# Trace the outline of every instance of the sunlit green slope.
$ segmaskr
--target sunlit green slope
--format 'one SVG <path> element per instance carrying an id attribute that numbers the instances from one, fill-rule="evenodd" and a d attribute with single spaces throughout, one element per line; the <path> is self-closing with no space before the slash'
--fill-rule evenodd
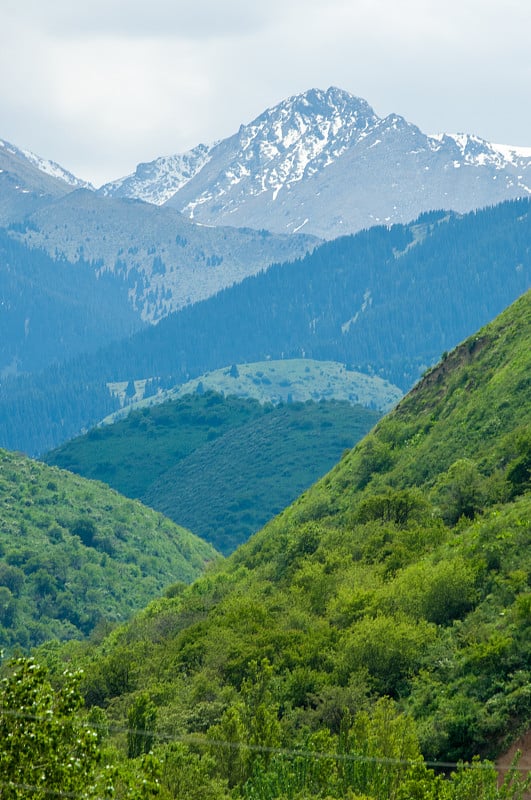
<path id="1" fill-rule="evenodd" d="M 188 588 L 167 593 L 99 647 L 72 654 L 86 666 L 86 703 L 100 705 L 108 719 L 123 723 L 126 713 L 145 696 L 153 703 L 160 754 L 169 752 L 164 741 L 190 736 L 201 754 L 210 753 L 210 776 L 228 779 L 235 795 L 248 798 L 351 797 L 498 797 L 495 789 L 466 795 L 464 787 L 439 790 L 422 770 L 413 774 L 407 760 L 422 755 L 436 762 L 452 762 L 478 754 L 494 756 L 531 725 L 531 538 L 530 453 L 531 297 L 529 292 L 491 323 L 444 358 L 396 408 L 322 480 L 230 557 Z M 331 754 L 326 778 L 312 753 Z M 394 768 L 373 765 L 385 758 L 397 759 Z M 371 782 L 376 770 L 387 787 Z M 119 663 L 121 681 L 112 680 Z"/>
<path id="2" fill-rule="evenodd" d="M 24 648 L 52 638 L 78 638 L 89 633 L 99 621 L 123 621 L 161 592 L 165 586 L 179 580 L 191 582 L 217 554 L 209 545 L 155 512 L 114 492 L 106 486 L 39 463 L 20 455 L 0 450 L 0 647 L 8 651 L 18 645 Z"/>

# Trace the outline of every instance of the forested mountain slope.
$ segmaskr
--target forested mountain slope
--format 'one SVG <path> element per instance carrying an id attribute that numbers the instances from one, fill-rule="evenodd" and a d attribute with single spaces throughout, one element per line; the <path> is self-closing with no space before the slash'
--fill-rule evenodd
<path id="1" fill-rule="evenodd" d="M 134 338 L 137 358 L 156 358 L 161 374 L 171 371 L 176 377 L 194 371 L 204 372 L 216 366 L 259 358 L 299 358 L 332 359 L 380 376 L 407 390 L 430 364 L 526 290 L 531 280 L 531 225 L 530 202 L 524 199 L 461 217 L 435 213 L 406 226 L 372 228 L 352 237 L 343 237 L 323 245 L 303 259 L 292 264 L 275 265 L 267 271 L 162 321 L 156 328 Z M 132 346 L 116 347 L 113 361 L 132 365 Z M 179 342 L 179 350 L 172 348 L 170 356 L 169 342 Z"/>
<path id="2" fill-rule="evenodd" d="M 108 483 L 127 496 L 136 497 L 180 524 L 185 525 L 224 554 L 231 552 L 332 467 L 346 448 L 351 447 L 375 424 L 381 413 L 344 402 L 295 403 L 278 407 L 208 392 L 188 396 L 130 413 L 123 421 L 94 429 L 84 436 L 68 442 L 45 456 L 47 462 Z"/>
<path id="3" fill-rule="evenodd" d="M 492 318 L 529 287 L 531 274 L 531 220 L 529 200 L 518 200 L 463 216 L 439 212 L 424 216 L 408 226 L 378 227 L 324 244 L 300 261 L 270 267 L 267 271 L 166 318 L 156 326 L 101 351 L 96 356 L 84 357 L 29 380 L 4 381 L 0 389 L 0 444 L 32 453 L 42 452 L 79 433 L 81 428 L 96 423 L 119 406 L 111 399 L 105 382 L 157 377 L 181 383 L 210 370 L 238 362 L 301 357 L 339 361 L 359 371 L 379 375 L 405 390 L 444 352 Z"/>
<path id="4" fill-rule="evenodd" d="M 527 293 L 496 319 L 450 353 L 328 475 L 217 568 L 174 597 L 161 599 L 98 647 L 70 652 L 86 669 L 84 688 L 87 704 L 101 706 L 105 718 L 118 725 L 149 708 L 151 746 L 166 765 L 178 756 L 182 779 L 199 774 L 216 797 L 223 797 L 219 781 L 227 780 L 233 796 L 249 798 L 349 797 L 392 798 L 521 797 L 516 788 L 498 793 L 488 769 L 458 769 L 450 782 L 443 782 L 423 763 L 420 752 L 444 775 L 455 761 L 478 754 L 494 756 L 531 723 L 529 685 L 531 678 L 531 498 L 530 494 L 531 420 L 531 293 Z M 117 662 L 122 666 L 122 685 L 109 679 Z"/>
<path id="5" fill-rule="evenodd" d="M 319 242 L 318 238 L 301 234 L 285 235 L 272 234 L 265 230 L 240 229 L 227 226 L 214 227 L 196 224 L 173 209 L 157 207 L 138 201 L 102 197 L 87 189 L 78 189 L 67 195 L 55 198 L 26 218 L 23 225 L 11 231 L 12 236 L 23 241 L 29 248 L 37 248 L 73 263 L 80 258 L 98 265 L 98 271 L 110 272 L 127 283 L 131 305 L 146 321 L 155 322 L 170 312 L 213 295 L 221 289 L 254 274 L 274 262 L 286 261 L 304 255 Z"/>
<path id="6" fill-rule="evenodd" d="M 103 485 L 33 461 L 19 454 L 0 451 L 0 648 L 7 653 L 18 647 L 29 648 L 49 639 L 80 638 L 90 633 L 98 623 L 123 621 L 175 581 L 192 581 L 218 555 L 209 545 L 150 509 L 120 495 Z"/>
<path id="7" fill-rule="evenodd" d="M 0 230 L 0 378 L 5 375 L 40 371 L 49 364 L 62 362 L 80 353 L 93 351 L 116 339 L 125 337 L 145 326 L 133 310 L 129 301 L 127 284 L 120 277 L 104 272 L 98 276 L 95 266 L 82 260 L 73 263 L 51 257 L 44 251 L 27 247 L 13 239 L 7 230 Z"/>

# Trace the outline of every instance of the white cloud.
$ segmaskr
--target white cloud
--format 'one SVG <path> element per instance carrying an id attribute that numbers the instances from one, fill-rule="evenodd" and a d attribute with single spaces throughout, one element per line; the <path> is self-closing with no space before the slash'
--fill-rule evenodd
<path id="1" fill-rule="evenodd" d="M 152 0 L 148 3 L 143 0 L 91 0 L 87 3 L 76 0 L 22 0 L 6 4 L 12 17 L 20 16 L 52 34 L 62 36 L 125 36 L 140 37 L 171 34 L 199 39 L 254 30 L 263 26 L 281 10 L 283 4 L 278 0 L 272 0 L 266 5 L 237 0 Z"/>
<path id="2" fill-rule="evenodd" d="M 232 134 L 238 126 L 285 97 L 313 86 L 337 85 L 367 99 L 379 114 L 398 112 L 425 130 L 466 130 L 499 141 L 531 145 L 531 119 L 528 101 L 531 72 L 528 37 L 531 10 L 527 0 L 507 0 L 503 4 L 476 0 L 356 0 L 272 0 L 256 4 L 241 0 L 77 0 L 4 0 L 0 9 L 0 71 L 10 79 L 0 82 L 2 117 L 0 136 L 56 160 L 82 177 L 101 182 L 132 171 L 137 163 Z"/>

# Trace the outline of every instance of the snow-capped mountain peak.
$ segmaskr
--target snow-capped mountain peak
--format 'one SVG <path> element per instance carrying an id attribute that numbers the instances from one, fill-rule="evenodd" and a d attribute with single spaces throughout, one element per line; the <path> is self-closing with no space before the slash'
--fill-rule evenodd
<path id="1" fill-rule="evenodd" d="M 332 86 L 327 92 L 315 89 L 290 98 L 265 112 L 248 125 L 240 127 L 238 135 L 240 148 L 235 160 L 243 153 L 247 162 L 258 158 L 265 169 L 265 179 L 262 183 L 262 191 L 271 188 L 276 191 L 283 182 L 289 184 L 302 179 L 309 165 L 311 173 L 326 165 L 335 157 L 339 156 L 352 142 L 360 138 L 369 126 L 374 125 L 378 119 L 371 107 L 366 102 Z"/>
<path id="2" fill-rule="evenodd" d="M 169 205 L 198 222 L 210 225 L 229 225 L 292 233 L 300 230 L 329 238 L 373 225 L 408 221 L 426 209 L 443 208 L 465 211 L 531 193 L 531 149 L 492 144 L 472 134 L 441 134 L 429 136 L 395 112 L 381 119 L 364 99 L 332 86 L 328 90 L 312 89 L 284 100 L 243 126 L 232 136 L 209 147 L 202 146 L 189 153 L 141 165 L 133 176 L 103 187 L 104 193 L 131 197 Z"/>
<path id="3" fill-rule="evenodd" d="M 270 190 L 276 196 L 283 185 L 289 185 L 331 163 L 354 141 L 362 136 L 368 127 L 375 124 L 378 118 L 367 102 L 341 89 L 331 87 L 327 90 L 313 89 L 285 100 L 264 112 L 249 124 L 241 125 L 238 132 L 229 139 L 209 145 L 200 145 L 189 152 L 157 159 L 147 164 L 140 164 L 134 174 L 102 186 L 99 191 L 106 195 L 132 197 L 156 204 L 161 204 L 167 201 L 200 173 L 211 160 L 222 155 L 225 167 L 216 175 L 219 184 L 214 192 L 197 198 L 187 212 L 193 217 L 194 208 L 211 197 L 225 194 L 229 188 L 251 178 L 253 195 Z"/>
<path id="4" fill-rule="evenodd" d="M 367 102 L 334 86 L 325 91 L 314 89 L 292 97 L 267 110 L 249 124 L 241 126 L 237 134 L 219 145 L 212 153 L 212 166 L 201 173 L 194 182 L 193 196 L 188 200 L 187 185 L 179 193 L 179 208 L 193 219 L 197 208 L 222 201 L 229 214 L 234 211 L 243 195 L 250 198 L 265 195 L 275 202 L 281 190 L 291 190 L 294 185 L 319 173 L 331 164 L 376 126 L 379 119 Z"/>

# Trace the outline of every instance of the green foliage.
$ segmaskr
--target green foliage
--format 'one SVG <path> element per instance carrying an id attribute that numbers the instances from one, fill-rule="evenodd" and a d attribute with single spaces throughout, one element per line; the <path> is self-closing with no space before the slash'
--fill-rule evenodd
<path id="1" fill-rule="evenodd" d="M 424 621 L 414 622 L 404 617 L 378 615 L 374 618 L 365 617 L 346 635 L 344 643 L 345 667 L 347 674 L 351 671 L 366 668 L 371 678 L 375 691 L 380 695 L 398 696 L 404 690 L 407 680 L 412 677 L 424 661 L 429 647 L 436 635 L 434 628 Z"/>
<path id="2" fill-rule="evenodd" d="M 436 488 L 436 501 L 439 505 L 442 517 L 447 524 L 453 525 L 463 516 L 473 520 L 475 515 L 484 505 L 485 492 L 483 487 L 484 482 L 476 464 L 470 459 L 460 459 L 451 465 L 447 472 L 440 476 Z"/>
<path id="3" fill-rule="evenodd" d="M 207 442 L 209 431 L 214 428 L 219 436 L 230 430 L 262 415 L 265 410 L 257 403 L 229 397 L 224 403 L 216 402 L 219 396 L 210 393 L 200 394 L 130 412 L 126 418 L 111 425 L 104 426 L 68 442 L 45 456 L 46 463 L 69 469 L 86 477 L 105 481 L 127 496 L 139 499 L 146 493 L 151 484 L 173 466 Z"/>
<path id="4" fill-rule="evenodd" d="M 418 489 L 395 490 L 390 488 L 383 493 L 369 495 L 360 501 L 354 515 L 354 521 L 362 523 L 377 520 L 394 523 L 399 526 L 404 526 L 414 520 L 419 521 L 429 512 L 430 506 Z"/>
<path id="5" fill-rule="evenodd" d="M 345 718 L 340 734 L 336 737 L 323 730 L 310 735 L 299 750 L 275 755 L 268 767 L 257 770 L 243 786 L 243 797 L 247 800 L 301 800 L 308 797 L 344 800 L 506 800 L 523 800 L 531 783 L 531 777 L 519 774 L 516 763 L 501 782 L 493 764 L 476 760 L 470 764 L 461 762 L 447 780 L 426 767 L 421 755 L 413 721 L 400 713 L 392 702 L 385 698 L 377 701 L 371 713 L 361 711 L 353 718 Z"/>
<path id="6" fill-rule="evenodd" d="M 363 489 L 367 485 L 374 474 L 381 473 L 388 470 L 392 463 L 393 458 L 391 448 L 389 444 L 374 436 L 367 436 L 363 442 L 363 456 L 358 463 L 357 476 L 356 474 L 358 488 Z"/>
<path id="7" fill-rule="evenodd" d="M 520 431 L 515 438 L 515 452 L 516 458 L 513 459 L 507 471 L 507 479 L 511 488 L 511 496 L 515 496 L 523 493 L 527 491 L 531 488 L 531 431 L 525 429 Z"/>
<path id="8" fill-rule="evenodd" d="M 102 788 L 107 797 L 112 787 L 97 787 L 96 773 L 99 757 L 96 734 L 90 728 L 78 722 L 77 715 L 82 705 L 82 698 L 78 689 L 79 675 L 67 674 L 61 687 L 54 690 L 48 681 L 44 669 L 29 659 L 19 659 L 11 663 L 7 675 L 0 685 L 0 794 L 7 800 L 30 797 L 43 800 L 51 794 L 74 793 L 76 797 L 97 797 Z"/>
<path id="9" fill-rule="evenodd" d="M 189 747 L 181 743 L 172 743 L 161 751 L 162 764 L 161 775 L 161 800 L 228 800 L 228 792 L 226 782 L 220 778 L 213 778 L 214 762 L 212 758 L 192 752 Z"/>
<path id="10" fill-rule="evenodd" d="M 518 757 L 501 782 L 493 764 L 474 759 L 471 764 L 460 763 L 457 770 L 451 776 L 450 791 L 447 796 L 449 800 L 475 800 L 478 796 L 487 800 L 524 800 L 527 796 L 531 781 L 531 775 L 527 776 L 518 771 Z"/>
<path id="11" fill-rule="evenodd" d="M 219 724 L 210 727 L 207 739 L 210 743 L 210 750 L 216 762 L 216 770 L 218 775 L 227 782 L 229 787 L 240 785 L 245 781 L 248 774 L 248 766 L 249 762 L 248 751 L 245 746 L 246 729 L 242 717 L 242 711 L 240 707 L 233 705 L 226 709 Z"/>
<path id="12" fill-rule="evenodd" d="M 393 580 L 388 582 L 375 597 L 373 603 L 375 607 L 387 613 L 401 613 L 416 621 L 422 620 L 439 625 L 447 625 L 462 617 L 473 608 L 477 599 L 477 570 L 460 556 L 451 556 L 446 560 L 433 562 L 425 559 L 403 567 L 393 575 Z"/>
<path id="13" fill-rule="evenodd" d="M 498 786 L 492 761 L 531 726 L 531 495 L 517 478 L 531 423 L 531 408 L 525 382 L 531 368 L 531 297 L 529 293 L 489 326 L 445 358 L 400 405 L 320 481 L 233 554 L 191 585 L 151 604 L 142 614 L 91 648 L 71 642 L 67 656 L 86 668 L 86 702 L 99 702 L 123 728 L 134 699 L 144 693 L 157 708 L 157 758 L 165 759 L 167 738 L 187 743 L 179 762 L 211 779 L 212 791 L 252 800 L 365 797 L 371 800 L 513 800 L 522 799 L 527 779 L 516 770 Z M 109 735 L 113 746 L 126 757 L 125 736 Z M 111 686 L 115 669 L 121 681 Z M 472 508 L 466 492 L 472 486 Z"/>
<path id="14" fill-rule="evenodd" d="M 86 547 L 89 547 L 93 545 L 96 532 L 96 527 L 93 520 L 80 518 L 74 523 L 71 529 L 72 534 L 78 536 Z"/>
<path id="15" fill-rule="evenodd" d="M 128 758 L 136 758 L 151 751 L 155 738 L 156 710 L 155 706 L 146 693 L 141 693 L 135 697 L 131 706 L 129 709 L 127 718 L 128 722 L 127 751 Z"/>
<path id="16" fill-rule="evenodd" d="M 2 524 L 0 528 L 0 644 L 8 653 L 18 646 L 26 649 L 52 638 L 65 639 L 85 637 L 101 620 L 122 621 L 163 591 L 165 586 L 178 580 L 192 581 L 217 554 L 208 545 L 156 513 L 111 491 L 108 487 L 44 465 L 19 455 L 0 451 L 0 506 L 2 510 Z"/>
<path id="17" fill-rule="evenodd" d="M 131 413 L 125 420 L 97 429 L 97 441 L 89 435 L 74 440 L 48 455 L 47 460 L 93 478 L 104 480 L 128 496 L 135 497 L 193 531 L 225 554 L 231 552 L 335 464 L 345 448 L 353 446 L 377 421 L 379 413 L 344 402 L 296 403 L 282 407 L 262 406 L 256 401 L 208 393 L 193 395 Z"/>

